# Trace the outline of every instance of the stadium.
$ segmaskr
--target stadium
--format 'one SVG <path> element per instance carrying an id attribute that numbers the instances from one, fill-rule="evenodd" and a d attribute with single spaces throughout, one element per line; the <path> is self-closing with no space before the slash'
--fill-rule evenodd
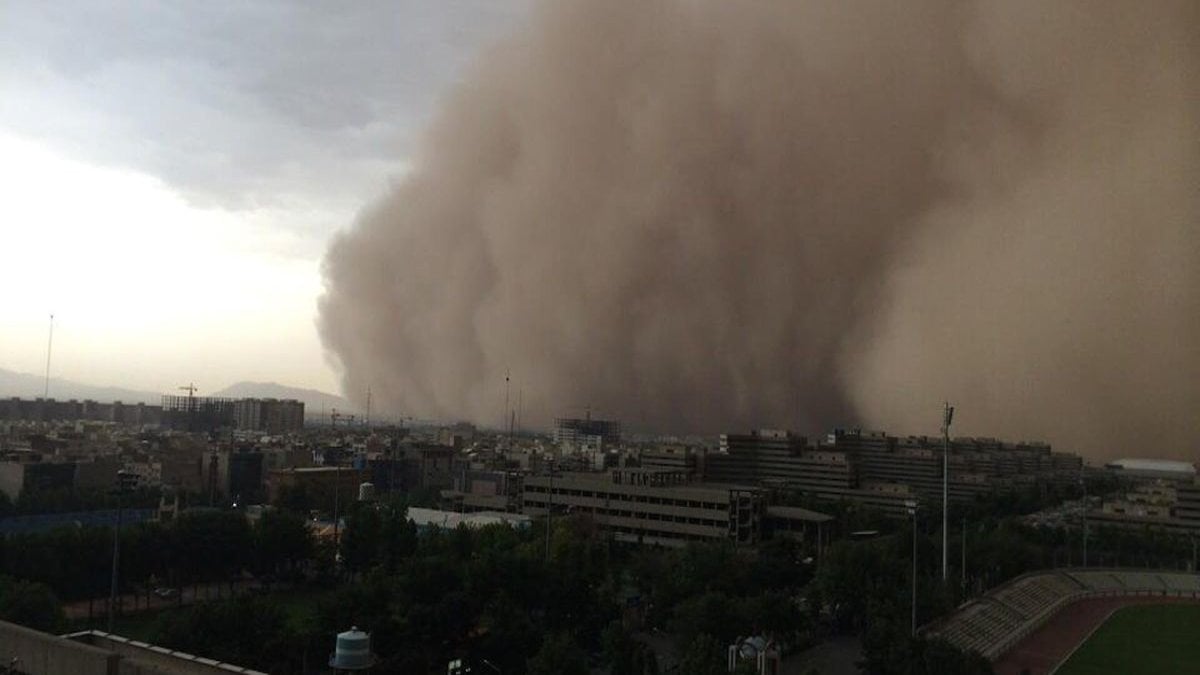
<path id="1" fill-rule="evenodd" d="M 1200 661 L 1194 634 L 1200 624 L 1200 574 L 1174 571 L 1101 569 L 1089 568 L 1039 571 L 1020 576 L 959 607 L 955 612 L 920 629 L 923 637 L 944 639 L 957 647 L 979 653 L 990 660 L 998 674 L 1040 673 L 1139 672 L 1183 672 Z"/>

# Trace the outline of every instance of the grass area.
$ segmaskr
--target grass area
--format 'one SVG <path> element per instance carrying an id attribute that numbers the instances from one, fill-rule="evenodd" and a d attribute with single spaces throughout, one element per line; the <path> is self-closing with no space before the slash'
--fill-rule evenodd
<path id="1" fill-rule="evenodd" d="M 278 605 L 285 613 L 289 627 L 301 633 L 317 621 L 316 611 L 317 605 L 321 598 L 329 595 L 333 592 L 324 588 L 302 587 L 294 589 L 273 591 L 260 596 Z M 182 608 L 172 607 L 126 614 L 118 617 L 114 620 L 114 632 L 119 635 L 137 640 L 148 641 L 156 621 L 162 615 L 177 611 L 186 611 L 186 606 Z M 107 622 L 102 609 L 98 609 L 95 618 L 90 622 L 86 619 L 80 619 L 67 622 L 64 632 L 72 632 L 92 629 L 107 630 Z"/>
<path id="2" fill-rule="evenodd" d="M 294 630 L 301 632 L 315 624 L 317 620 L 317 605 L 321 598 L 331 595 L 332 590 L 310 587 L 302 587 L 296 589 L 272 593 L 265 596 L 270 598 L 279 604 L 287 617 L 287 623 Z"/>
<path id="3" fill-rule="evenodd" d="M 1196 672 L 1200 664 L 1200 605 L 1180 604 L 1163 605 L 1139 605 L 1122 608 L 1113 614 L 1070 658 L 1057 672 L 1061 675 L 1084 675 L 1096 673 L 1150 674 Z"/>

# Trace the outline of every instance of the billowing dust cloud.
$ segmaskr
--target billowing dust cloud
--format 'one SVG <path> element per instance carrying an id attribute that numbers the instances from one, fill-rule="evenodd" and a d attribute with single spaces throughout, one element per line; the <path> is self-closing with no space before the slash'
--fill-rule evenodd
<path id="1" fill-rule="evenodd" d="M 444 100 L 407 175 L 333 242 L 325 261 L 319 328 L 352 397 L 372 388 L 376 410 L 504 425 L 505 371 L 512 372 L 511 407 L 521 390 L 526 427 L 589 409 L 637 429 L 705 432 L 783 425 L 810 432 L 858 424 L 903 433 L 936 433 L 942 399 L 957 403 L 956 432 L 1012 438 L 1035 437 L 1096 457 L 1127 455 L 1194 457 L 1200 440 L 1200 81 L 1199 4 L 1177 3 L 1008 2 L 736 3 L 679 0 L 656 2 L 550 2 L 538 7 L 526 28 L 491 51 Z"/>

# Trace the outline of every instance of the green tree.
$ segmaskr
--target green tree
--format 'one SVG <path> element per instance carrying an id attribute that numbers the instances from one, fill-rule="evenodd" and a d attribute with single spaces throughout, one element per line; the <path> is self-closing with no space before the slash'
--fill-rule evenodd
<path id="1" fill-rule="evenodd" d="M 160 615 L 151 631 L 151 642 L 162 646 L 244 666 L 275 672 L 296 672 L 300 667 L 295 661 L 299 654 L 301 641 L 287 629 L 286 618 L 280 604 L 264 599 L 241 598 L 236 600 L 198 604 Z"/>
<path id="2" fill-rule="evenodd" d="M 352 572 L 364 572 L 381 559 L 381 536 L 383 525 L 383 518 L 374 504 L 359 502 L 350 508 L 346 517 L 346 525 L 341 537 L 341 551 L 346 568 Z"/>
<path id="3" fill-rule="evenodd" d="M 538 652 L 528 660 L 526 671 L 528 675 L 587 675 L 588 671 L 586 655 L 567 632 L 556 632 L 547 636 Z"/>
<path id="4" fill-rule="evenodd" d="M 723 645 L 711 635 L 701 634 L 682 651 L 679 665 L 678 672 L 693 675 L 727 675 L 726 661 L 727 657 L 727 645 Z"/>
<path id="5" fill-rule="evenodd" d="M 296 514 L 284 511 L 268 510 L 258 521 L 253 529 L 254 541 L 254 567 L 257 574 L 278 574 L 284 571 L 293 569 L 298 563 L 311 557 L 314 551 L 314 540 L 305 520 Z"/>
<path id="6" fill-rule="evenodd" d="M 64 620 L 61 604 L 52 590 L 44 584 L 22 580 L 0 578 L 0 618 L 38 630 L 49 632 L 57 632 Z"/>
<path id="7" fill-rule="evenodd" d="M 638 640 L 617 621 L 613 621 L 606 628 L 601 637 L 602 651 L 612 675 L 658 675 L 658 669 L 656 655 L 646 644 Z"/>

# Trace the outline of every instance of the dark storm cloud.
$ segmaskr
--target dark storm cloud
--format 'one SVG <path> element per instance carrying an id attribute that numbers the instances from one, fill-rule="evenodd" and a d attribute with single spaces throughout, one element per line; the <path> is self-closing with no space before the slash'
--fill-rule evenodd
<path id="1" fill-rule="evenodd" d="M 806 430 L 857 422 L 914 432 L 935 431 L 942 398 L 960 403 L 961 431 L 1007 436 L 1035 435 L 1090 454 L 1193 455 L 1200 436 L 1199 280 L 1196 3 L 892 2 L 723 3 L 679 0 L 656 2 L 548 2 L 528 27 L 485 58 L 436 115 L 408 176 L 332 244 L 326 259 L 321 328 L 352 396 L 373 387 L 376 404 L 405 413 L 501 422 L 505 372 L 510 369 L 525 391 L 527 418 L 538 422 L 586 404 L 647 428 L 708 431 L 787 424 Z"/>
<path id="2" fill-rule="evenodd" d="M 23 136 L 40 138 L 72 157 L 135 169 L 161 178 L 197 204 L 236 208 L 263 207 L 343 214 L 379 188 L 388 174 L 404 168 L 414 129 L 427 116 L 438 91 L 451 82 L 467 57 L 522 12 L 522 5 L 478 2 L 387 2 L 317 3 L 283 2 L 192 3 L 36 2 L 6 3 L 0 19 L 0 128 Z M 321 224 L 295 222 L 297 228 Z"/>

